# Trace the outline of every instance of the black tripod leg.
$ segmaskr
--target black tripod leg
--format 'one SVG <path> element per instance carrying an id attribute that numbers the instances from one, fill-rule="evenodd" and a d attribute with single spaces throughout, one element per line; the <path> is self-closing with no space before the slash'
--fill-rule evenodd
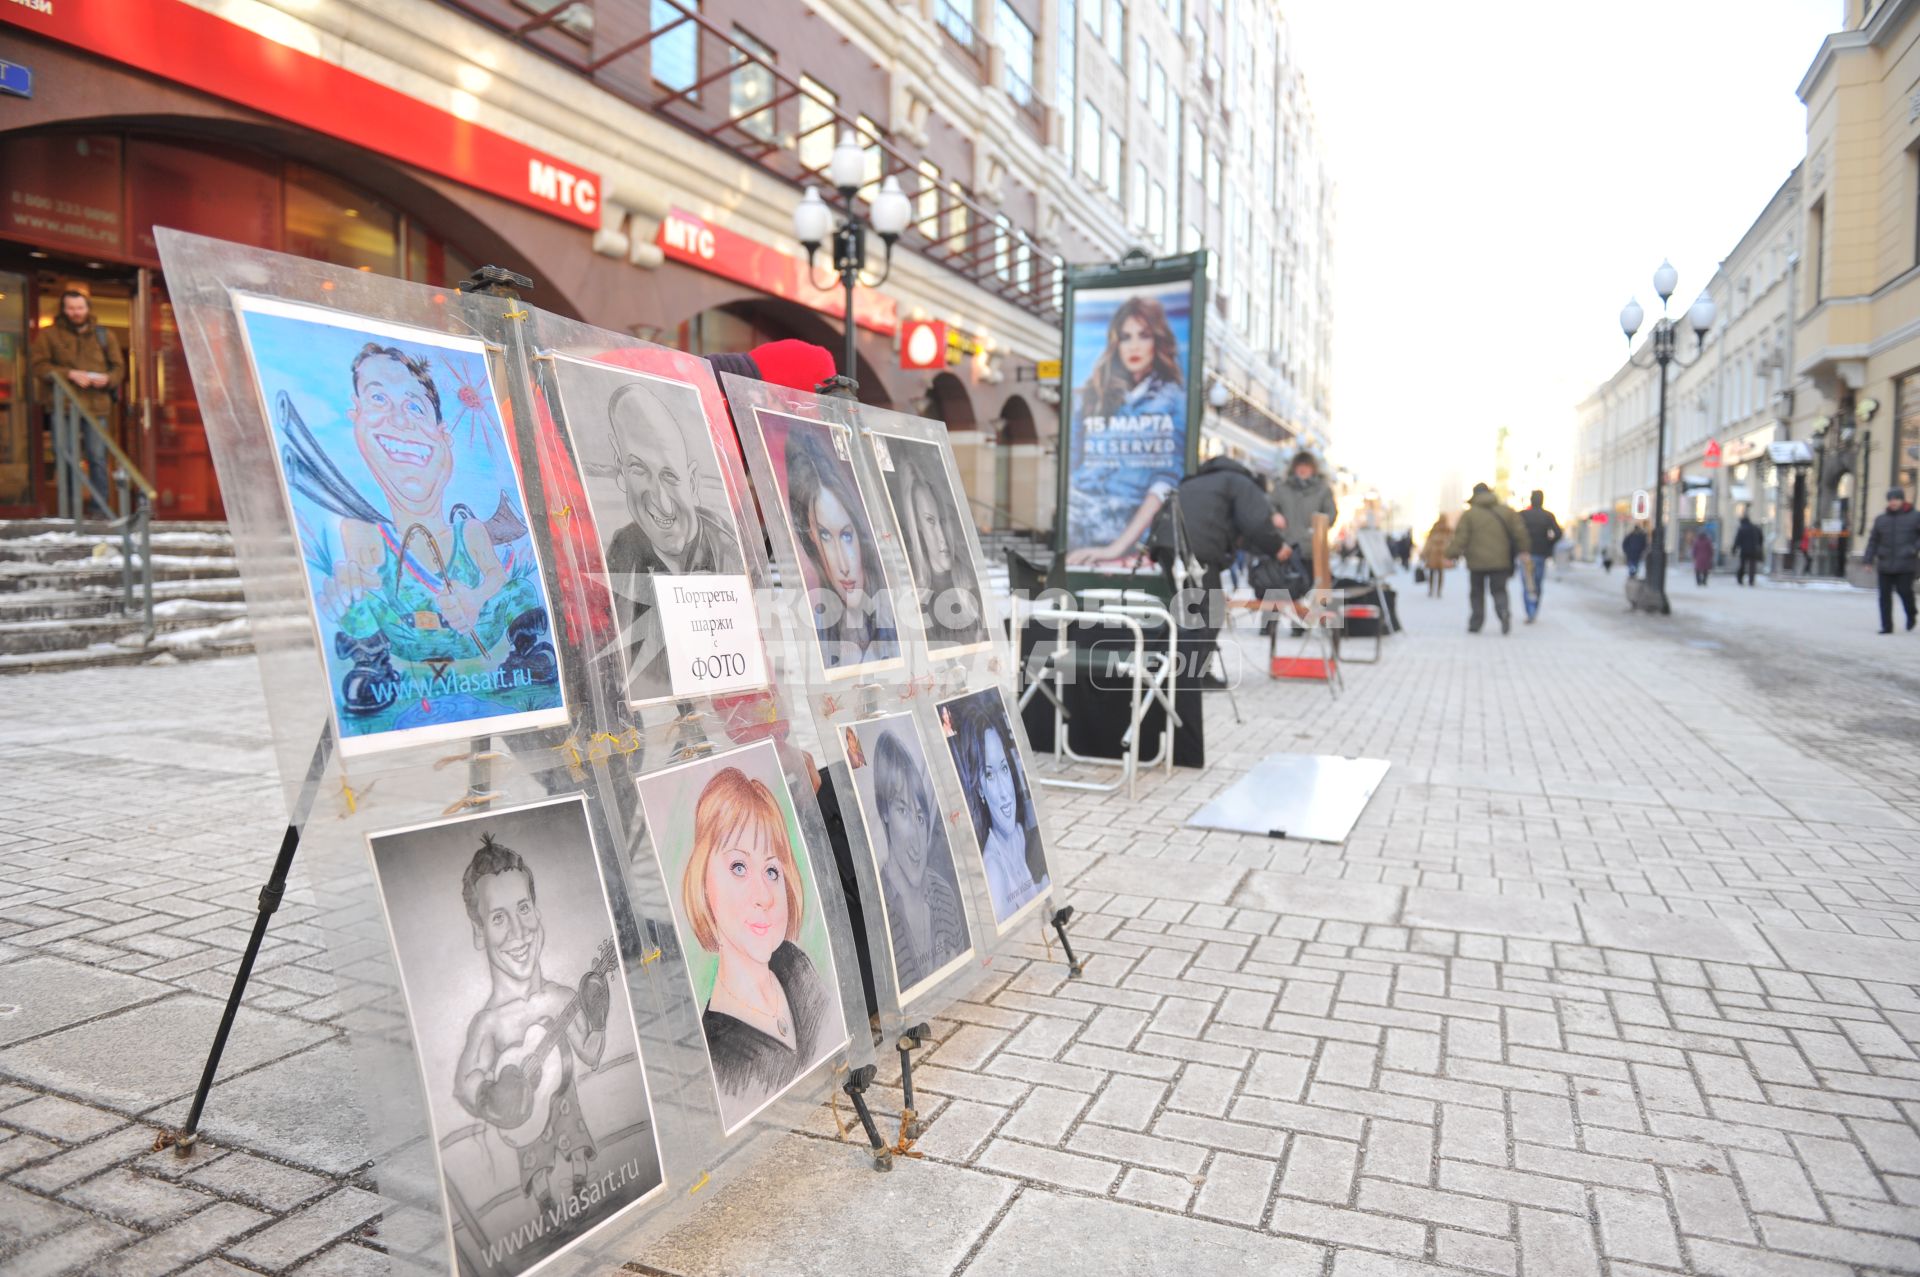
<path id="1" fill-rule="evenodd" d="M 874 1166 L 877 1171 L 890 1171 L 892 1167 L 892 1150 L 886 1145 L 877 1128 L 865 1099 L 865 1092 L 876 1072 L 874 1066 L 868 1065 L 853 1071 L 842 1088 L 850 1100 L 870 1142 Z"/>
<path id="2" fill-rule="evenodd" d="M 197 1142 L 199 1123 L 270 919 L 282 900 L 291 863 L 300 839 L 300 826 L 289 824 L 286 829 L 272 872 L 259 894 L 256 919 L 213 1041 L 186 1121 L 178 1131 L 162 1134 L 155 1147 L 173 1146 L 178 1155 L 185 1157 Z"/>
<path id="3" fill-rule="evenodd" d="M 1065 925 L 1071 918 L 1074 911 L 1072 906 L 1063 906 L 1051 915 L 1050 922 L 1060 942 L 1068 964 L 1070 977 L 1077 978 L 1083 974 L 1084 966 L 1077 958 L 1069 941 Z"/>
<path id="4" fill-rule="evenodd" d="M 322 731 L 296 804 L 294 821 L 287 826 L 269 878 L 259 893 L 256 918 L 184 1125 L 177 1131 L 163 1132 L 155 1141 L 156 1150 L 172 1145 L 179 1156 L 187 1156 L 197 1142 L 199 1123 L 270 920 L 284 896 L 288 875 L 301 835 L 300 823 L 310 811 L 331 754 L 333 739 L 331 727 Z"/>

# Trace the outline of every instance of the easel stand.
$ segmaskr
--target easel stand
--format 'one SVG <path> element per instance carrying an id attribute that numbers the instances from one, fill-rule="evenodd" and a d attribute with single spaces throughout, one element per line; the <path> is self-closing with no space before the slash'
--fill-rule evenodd
<path id="1" fill-rule="evenodd" d="M 870 1142 L 874 1169 L 883 1172 L 891 1170 L 893 1163 L 892 1150 L 881 1137 L 865 1098 L 865 1093 L 872 1083 L 877 1071 L 876 1066 L 869 1064 L 852 1070 L 843 1087 Z"/>

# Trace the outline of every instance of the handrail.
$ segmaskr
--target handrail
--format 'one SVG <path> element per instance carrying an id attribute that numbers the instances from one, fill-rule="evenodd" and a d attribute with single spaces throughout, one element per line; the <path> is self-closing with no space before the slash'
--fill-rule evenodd
<path id="1" fill-rule="evenodd" d="M 108 527 L 119 532 L 121 543 L 121 611 L 131 614 L 135 606 L 135 572 L 137 538 L 141 593 L 140 607 L 145 640 L 150 643 L 155 635 L 151 521 L 151 503 L 158 492 L 113 439 L 103 423 L 83 405 L 74 390 L 56 376 L 48 379 L 53 388 L 52 431 L 60 515 L 78 525 L 85 521 L 88 499 L 106 509 L 110 495 L 114 500 Z M 119 465 L 118 475 L 95 475 L 83 468 L 89 451 L 82 442 L 87 429 Z M 136 486 L 145 499 L 134 494 Z"/>
<path id="2" fill-rule="evenodd" d="M 158 491 L 117 443 L 103 423 L 82 404 L 71 387 L 57 378 L 50 379 L 57 395 L 65 395 L 72 403 L 73 409 L 103 443 L 134 485 L 142 491 L 149 501 L 158 499 Z"/>

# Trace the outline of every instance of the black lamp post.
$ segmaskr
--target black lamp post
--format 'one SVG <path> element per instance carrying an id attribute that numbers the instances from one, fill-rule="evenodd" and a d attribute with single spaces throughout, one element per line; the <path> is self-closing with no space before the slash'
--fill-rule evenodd
<path id="1" fill-rule="evenodd" d="M 1630 354 L 1629 361 L 1639 368 L 1657 366 L 1659 382 L 1653 522 L 1640 604 L 1643 608 L 1669 615 L 1670 607 L 1665 589 L 1666 557 L 1664 515 L 1666 477 L 1664 459 L 1667 400 L 1668 366 L 1678 361 L 1676 347 L 1677 322 L 1666 314 L 1668 303 L 1678 283 L 1677 271 L 1665 260 L 1652 277 L 1663 311 L 1640 354 L 1650 357 L 1648 363 Z M 1712 327 L 1717 307 L 1705 290 L 1687 311 L 1687 318 L 1696 335 L 1696 360 L 1701 356 L 1706 332 Z M 1618 317 L 1629 344 L 1639 329 L 1645 314 L 1637 299 L 1630 299 Z"/>
<path id="2" fill-rule="evenodd" d="M 854 211 L 854 199 L 865 180 L 867 157 L 851 129 L 843 132 L 826 168 L 827 176 L 841 196 L 841 220 L 835 225 L 833 208 L 822 199 L 817 188 L 809 185 L 793 214 L 794 233 L 807 252 L 809 280 L 823 290 L 832 286 L 815 278 L 814 256 L 831 235 L 834 268 L 844 292 L 844 349 L 840 375 L 856 381 L 856 327 L 854 317 L 855 286 L 880 287 L 890 275 L 892 248 L 911 217 L 911 204 L 899 186 L 897 177 L 887 176 L 873 200 L 869 218 L 862 220 Z M 881 238 L 885 247 L 884 263 L 879 277 L 866 281 L 866 233 L 869 228 Z"/>

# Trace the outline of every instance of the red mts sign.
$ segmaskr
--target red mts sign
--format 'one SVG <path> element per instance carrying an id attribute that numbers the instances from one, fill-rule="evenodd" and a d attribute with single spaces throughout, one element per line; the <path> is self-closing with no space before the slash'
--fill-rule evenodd
<path id="1" fill-rule="evenodd" d="M 584 227 L 598 228 L 601 184 L 597 176 L 391 88 L 177 0 L 34 0 L 0 5 L 3 22 L 347 142 Z"/>
<path id="2" fill-rule="evenodd" d="M 659 226 L 655 241 L 666 257 L 839 318 L 846 309 L 841 289 L 816 289 L 808 278 L 808 263 L 774 247 L 718 226 L 676 208 L 670 210 Z M 854 295 L 855 323 L 872 331 L 890 335 L 897 327 L 897 304 L 892 298 L 858 286 Z"/>

